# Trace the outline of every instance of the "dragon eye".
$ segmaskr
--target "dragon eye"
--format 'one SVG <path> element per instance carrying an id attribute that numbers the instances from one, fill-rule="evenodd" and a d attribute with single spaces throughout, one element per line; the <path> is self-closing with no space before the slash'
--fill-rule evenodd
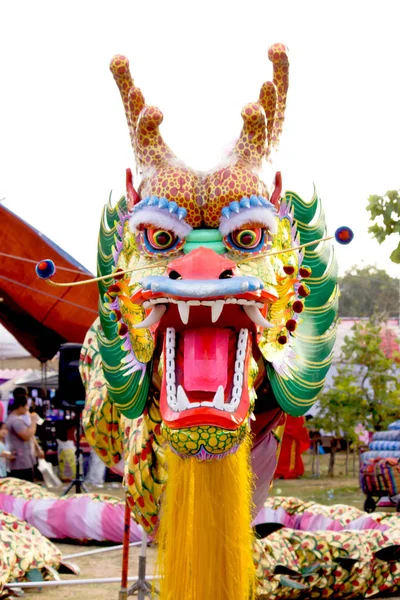
<path id="1" fill-rule="evenodd" d="M 247 228 L 245 229 L 239 229 L 234 231 L 229 235 L 231 243 L 235 247 L 240 250 L 250 251 L 255 249 L 262 243 L 265 236 L 265 230 L 260 228 L 256 228 L 252 229 Z"/>
<path id="2" fill-rule="evenodd" d="M 171 248 L 176 244 L 178 240 L 178 236 L 174 232 L 166 230 L 158 229 L 153 229 L 147 228 L 145 231 L 147 240 L 150 248 L 156 251 L 165 251 Z"/>

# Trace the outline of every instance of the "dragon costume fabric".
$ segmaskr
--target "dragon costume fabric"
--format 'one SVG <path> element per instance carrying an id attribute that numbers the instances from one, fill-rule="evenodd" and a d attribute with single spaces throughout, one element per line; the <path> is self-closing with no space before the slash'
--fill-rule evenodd
<path id="1" fill-rule="evenodd" d="M 41 581 L 54 579 L 60 580 L 59 572 L 79 574 L 79 569 L 71 563 L 63 562 L 61 553 L 57 547 L 34 527 L 6 511 L 0 510 L 0 597 L 10 595 L 10 590 L 6 584 L 20 582 L 25 580 L 37 582 L 39 587 Z"/>
<path id="2" fill-rule="evenodd" d="M 128 59 L 116 55 L 110 66 L 121 94 L 139 174 L 137 191 L 134 187 L 131 171 L 127 170 L 127 194 L 113 207 L 110 201 L 103 210 L 98 244 L 99 318 L 88 332 L 82 351 L 81 373 L 87 390 L 84 423 L 87 438 L 109 467 L 125 460 L 124 484 L 133 515 L 149 534 L 155 534 L 160 548 L 161 598 L 179 600 L 245 600 L 265 597 L 260 567 L 266 543 L 258 539 L 254 554 L 251 521 L 263 506 L 276 465 L 286 415 L 301 416 L 312 406 L 322 387 L 332 359 L 338 300 L 337 267 L 332 244 L 326 239 L 325 216 L 316 192 L 309 203 L 292 192 L 282 193 L 281 175 L 277 172 L 272 183 L 262 179 L 263 166 L 270 162 L 282 131 L 288 86 L 288 59 L 286 47 L 279 43 L 271 47 L 268 55 L 273 65 L 273 79 L 263 84 L 257 101 L 247 104 L 242 111 L 243 127 L 237 142 L 222 166 L 208 173 L 195 172 L 179 160 L 164 141 L 159 128 L 164 117 L 159 109 L 147 105 L 143 95 L 130 76 Z M 349 232 L 343 232 L 343 241 L 349 241 Z"/>

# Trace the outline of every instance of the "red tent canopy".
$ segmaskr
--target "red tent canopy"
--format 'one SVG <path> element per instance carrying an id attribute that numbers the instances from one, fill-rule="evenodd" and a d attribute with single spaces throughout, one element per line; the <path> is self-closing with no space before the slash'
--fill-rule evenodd
<path id="1" fill-rule="evenodd" d="M 96 284 L 66 288 L 51 287 L 44 281 L 39 279 L 35 272 L 35 263 L 43 259 L 52 259 L 60 273 L 58 277 L 60 281 L 77 281 L 92 277 L 91 273 L 45 236 L 0 204 L 1 235 L 0 240 L 0 321 L 31 355 L 43 362 L 53 357 L 62 343 L 69 342 L 82 343 L 87 330 L 95 319 L 97 314 L 98 292 Z"/>

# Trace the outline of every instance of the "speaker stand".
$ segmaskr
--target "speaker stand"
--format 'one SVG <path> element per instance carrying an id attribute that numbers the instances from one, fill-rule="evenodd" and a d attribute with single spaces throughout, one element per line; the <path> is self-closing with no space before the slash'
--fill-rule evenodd
<path id="1" fill-rule="evenodd" d="M 89 493 L 87 489 L 84 484 L 84 480 L 83 475 L 80 470 L 80 456 L 83 454 L 80 446 L 81 430 L 81 415 L 84 404 L 84 400 L 81 407 L 78 403 L 74 406 L 69 407 L 76 411 L 77 419 L 76 430 L 77 434 L 76 453 L 75 451 L 76 461 L 76 473 L 75 477 L 66 490 L 62 495 L 63 496 L 67 495 L 75 486 L 75 493 L 78 494 L 85 493 Z"/>

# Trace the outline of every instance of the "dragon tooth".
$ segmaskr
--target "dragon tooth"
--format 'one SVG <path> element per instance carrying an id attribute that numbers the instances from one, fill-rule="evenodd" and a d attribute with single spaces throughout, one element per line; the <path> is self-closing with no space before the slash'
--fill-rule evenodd
<path id="1" fill-rule="evenodd" d="M 224 390 L 223 386 L 220 385 L 217 390 L 214 396 L 213 403 L 212 403 L 215 408 L 219 410 L 222 410 L 224 405 Z"/>
<path id="2" fill-rule="evenodd" d="M 238 409 L 240 402 L 242 391 L 242 390 L 239 386 L 235 386 L 232 392 L 232 396 L 231 400 L 229 404 L 224 404 L 224 410 L 227 412 L 233 413 L 234 412 Z"/>
<path id="3" fill-rule="evenodd" d="M 234 386 L 237 386 L 242 387 L 243 385 L 243 373 L 237 372 L 235 372 L 233 382 L 234 380 Z"/>
<path id="4" fill-rule="evenodd" d="M 168 394 L 167 397 L 167 402 L 169 407 L 175 412 L 177 411 L 177 405 L 175 397 L 171 394 Z"/>
<path id="5" fill-rule="evenodd" d="M 159 322 L 162 317 L 167 309 L 166 305 L 156 305 L 153 309 L 151 313 L 141 322 L 134 325 L 133 324 L 133 328 L 138 329 L 151 327 L 152 326 Z"/>
<path id="6" fill-rule="evenodd" d="M 181 385 L 179 385 L 177 389 L 177 411 L 181 411 L 185 410 L 190 407 L 190 403 L 185 391 Z"/>
<path id="7" fill-rule="evenodd" d="M 217 322 L 222 312 L 224 305 L 224 301 L 222 300 L 218 300 L 216 301 L 215 301 L 211 308 L 211 317 L 212 323 L 213 323 Z"/>
<path id="8" fill-rule="evenodd" d="M 255 324 L 268 329 L 275 327 L 263 317 L 260 311 L 256 306 L 252 305 L 248 306 L 242 306 L 247 315 Z"/>
<path id="9" fill-rule="evenodd" d="M 185 302 L 181 301 L 179 302 L 178 303 L 178 308 L 179 314 L 181 319 L 184 324 L 187 324 L 189 320 L 190 310 L 190 306 Z"/>

